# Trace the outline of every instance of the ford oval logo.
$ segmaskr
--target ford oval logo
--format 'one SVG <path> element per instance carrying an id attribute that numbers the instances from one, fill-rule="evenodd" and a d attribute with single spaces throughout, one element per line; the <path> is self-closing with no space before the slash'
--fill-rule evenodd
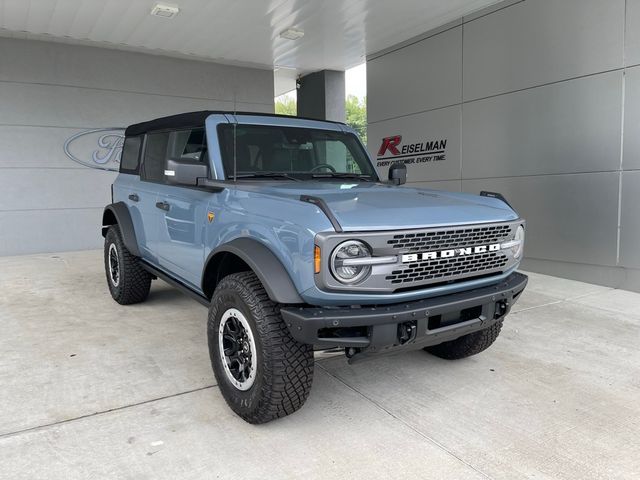
<path id="1" fill-rule="evenodd" d="M 124 129 L 120 128 L 103 128 L 87 130 L 77 133 L 67 139 L 64 144 L 64 152 L 70 159 L 84 166 L 96 169 L 111 171 L 119 171 L 120 162 L 124 140 Z"/>

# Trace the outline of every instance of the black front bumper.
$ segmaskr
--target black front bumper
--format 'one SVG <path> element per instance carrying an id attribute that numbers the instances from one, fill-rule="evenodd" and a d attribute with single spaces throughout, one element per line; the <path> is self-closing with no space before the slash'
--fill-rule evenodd
<path id="1" fill-rule="evenodd" d="M 326 308 L 320 307 L 282 307 L 281 313 L 293 337 L 300 342 L 324 348 L 351 347 L 371 353 L 377 353 L 398 348 L 415 348 L 439 344 L 488 327 L 497 322 L 509 313 L 511 307 L 527 284 L 528 277 L 519 273 L 513 273 L 498 284 L 439 297 L 398 304 L 375 306 Z"/>

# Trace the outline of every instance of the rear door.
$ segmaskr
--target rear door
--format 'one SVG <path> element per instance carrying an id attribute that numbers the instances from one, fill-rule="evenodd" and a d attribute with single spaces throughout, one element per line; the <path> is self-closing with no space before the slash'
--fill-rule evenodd
<path id="1" fill-rule="evenodd" d="M 132 195 L 129 199 L 135 205 L 134 209 L 139 212 L 139 217 L 133 219 L 134 223 L 138 222 L 142 227 L 138 241 L 142 248 L 142 254 L 144 258 L 157 265 L 159 264 L 158 257 L 158 236 L 159 224 L 164 212 L 158 207 L 158 192 L 164 182 L 164 165 L 169 136 L 169 132 L 160 132 L 156 133 L 148 133 L 145 137 L 143 148 L 143 157 L 140 172 L 140 182 L 131 185 Z M 139 230 L 135 228 L 137 236 Z"/>
<path id="2" fill-rule="evenodd" d="M 141 184 L 140 176 L 141 172 L 142 150 L 144 143 L 144 135 L 129 136 L 125 140 L 121 160 L 119 181 L 115 183 L 118 187 L 114 189 L 114 200 L 121 201 L 127 205 L 132 220 L 137 241 L 142 257 L 153 262 L 155 257 L 151 250 L 149 241 L 157 230 L 157 225 L 148 215 L 154 215 L 152 198 L 149 197 L 147 184 Z"/>

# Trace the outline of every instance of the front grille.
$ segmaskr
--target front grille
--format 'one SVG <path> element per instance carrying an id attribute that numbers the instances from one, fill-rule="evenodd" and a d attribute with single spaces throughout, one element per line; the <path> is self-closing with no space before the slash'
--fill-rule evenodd
<path id="1" fill-rule="evenodd" d="M 396 268 L 385 276 L 386 280 L 396 288 L 406 288 L 423 284 L 461 280 L 465 278 L 481 276 L 487 274 L 501 272 L 510 261 L 504 251 L 495 251 L 447 258 L 427 259 L 405 264 Z M 465 227 L 411 232 L 393 235 L 386 243 L 390 247 L 402 253 L 421 252 L 432 252 L 444 250 L 501 243 L 511 238 L 514 227 L 511 223 L 485 226 Z"/>
<path id="2" fill-rule="evenodd" d="M 407 264 L 405 268 L 401 270 L 395 270 L 389 275 L 384 278 L 395 285 L 401 285 L 449 278 L 453 277 L 470 276 L 480 275 L 489 271 L 498 271 L 504 267 L 508 261 L 507 256 L 501 252 L 492 252 L 468 256 L 429 260 Z"/>
<path id="3" fill-rule="evenodd" d="M 462 228 L 399 234 L 395 235 L 386 242 L 395 249 L 401 249 L 407 252 L 426 251 L 434 251 L 446 249 L 497 243 L 507 239 L 511 231 L 511 225 L 494 225 L 484 227 Z"/>

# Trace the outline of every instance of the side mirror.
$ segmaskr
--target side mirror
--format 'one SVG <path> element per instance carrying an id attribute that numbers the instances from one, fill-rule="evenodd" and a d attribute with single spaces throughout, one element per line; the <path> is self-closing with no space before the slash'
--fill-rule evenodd
<path id="1" fill-rule="evenodd" d="M 402 185 L 406 183 L 407 177 L 407 166 L 403 163 L 396 163 L 390 166 L 388 174 L 388 178 L 389 182 L 398 185 Z"/>
<path id="2" fill-rule="evenodd" d="M 167 166 L 165 172 L 165 178 L 169 184 L 193 186 L 197 186 L 197 178 L 208 177 L 208 166 L 204 163 L 190 159 L 182 159 L 179 161 L 169 159 L 167 162 Z"/>

